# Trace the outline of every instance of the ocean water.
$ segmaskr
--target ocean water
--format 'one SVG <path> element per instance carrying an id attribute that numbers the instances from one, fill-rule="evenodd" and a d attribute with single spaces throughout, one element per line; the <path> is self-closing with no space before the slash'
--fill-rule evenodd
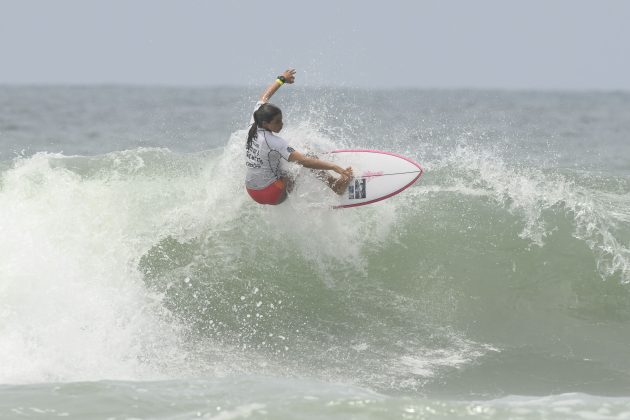
<path id="1" fill-rule="evenodd" d="M 316 152 L 348 147 L 374 148 L 400 153 L 419 161 L 427 171 L 418 183 L 396 197 L 374 205 L 343 210 L 314 205 L 299 189 L 281 207 L 258 206 L 243 190 L 245 128 L 258 91 L 244 88 L 36 87 L 0 86 L 0 418 L 295 419 L 431 419 L 435 418 L 530 419 L 630 419 L 630 94 L 621 92 L 553 92 L 378 90 L 284 88 L 272 99 L 285 110 L 283 136 L 299 150 Z M 301 182 L 317 182 L 300 173 Z"/>

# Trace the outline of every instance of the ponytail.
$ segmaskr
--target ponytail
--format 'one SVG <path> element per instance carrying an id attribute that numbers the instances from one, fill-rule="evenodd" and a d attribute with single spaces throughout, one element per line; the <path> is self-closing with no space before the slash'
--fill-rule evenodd
<path id="1" fill-rule="evenodd" d="M 246 147 L 246 149 L 250 149 L 252 144 L 253 139 L 257 138 L 257 134 L 258 124 L 256 116 L 256 113 L 254 113 L 254 121 L 251 126 L 248 132 Z"/>
<path id="2" fill-rule="evenodd" d="M 271 122 L 277 114 L 281 114 L 281 110 L 276 106 L 268 103 L 264 103 L 253 113 L 254 121 L 249 130 L 246 144 L 246 148 L 250 150 L 252 143 L 253 139 L 257 139 L 257 131 L 259 127 L 262 128 L 263 122 Z"/>

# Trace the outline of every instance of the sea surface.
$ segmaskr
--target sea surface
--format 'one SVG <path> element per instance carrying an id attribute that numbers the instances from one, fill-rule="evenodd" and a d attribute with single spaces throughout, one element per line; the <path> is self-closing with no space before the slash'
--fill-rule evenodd
<path id="1" fill-rule="evenodd" d="M 457 419 L 630 419 L 630 92 L 538 92 L 514 91 L 311 89 L 285 85 L 271 100 L 284 110 L 285 129 L 281 133 L 297 150 L 316 153 L 339 148 L 371 148 L 400 153 L 418 161 L 427 170 L 418 183 L 388 201 L 341 211 L 317 204 L 300 188 L 278 207 L 256 205 L 244 191 L 244 148 L 247 124 L 259 90 L 247 88 L 184 88 L 116 86 L 0 86 L 0 418 L 145 419 Z M 319 184 L 307 172 L 299 171 L 298 182 Z"/>

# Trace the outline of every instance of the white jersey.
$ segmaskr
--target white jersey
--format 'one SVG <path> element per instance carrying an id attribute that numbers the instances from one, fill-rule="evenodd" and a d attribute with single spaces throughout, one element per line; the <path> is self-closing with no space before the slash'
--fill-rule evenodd
<path id="1" fill-rule="evenodd" d="M 246 181 L 246 187 L 252 189 L 262 189 L 268 186 L 284 175 L 281 167 L 283 160 L 288 162 L 289 155 L 294 151 L 285 140 L 268 130 L 259 127 L 257 133 L 257 137 L 252 140 L 251 146 L 246 152 L 246 164 L 247 168 Z M 254 111 L 255 111 L 264 103 L 258 102 Z"/>

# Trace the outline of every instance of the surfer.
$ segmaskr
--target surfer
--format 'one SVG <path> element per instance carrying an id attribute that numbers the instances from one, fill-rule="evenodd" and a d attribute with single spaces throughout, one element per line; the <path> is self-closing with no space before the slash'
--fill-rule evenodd
<path id="1" fill-rule="evenodd" d="M 248 134 L 246 146 L 246 164 L 247 168 L 246 183 L 247 192 L 257 203 L 276 205 L 284 201 L 293 188 L 293 180 L 280 169 L 282 160 L 297 163 L 307 168 L 319 171 L 315 175 L 324 181 L 335 193 L 342 195 L 353 176 L 351 167 L 344 169 L 336 164 L 324 161 L 312 156 L 307 156 L 297 151 L 288 144 L 286 140 L 276 135 L 283 128 L 282 113 L 278 107 L 268 102 L 275 92 L 286 83 L 291 84 L 295 81 L 295 69 L 288 69 L 275 79 L 265 90 L 261 95 L 256 105 Z M 326 171 L 333 171 L 340 174 L 338 179 Z"/>

